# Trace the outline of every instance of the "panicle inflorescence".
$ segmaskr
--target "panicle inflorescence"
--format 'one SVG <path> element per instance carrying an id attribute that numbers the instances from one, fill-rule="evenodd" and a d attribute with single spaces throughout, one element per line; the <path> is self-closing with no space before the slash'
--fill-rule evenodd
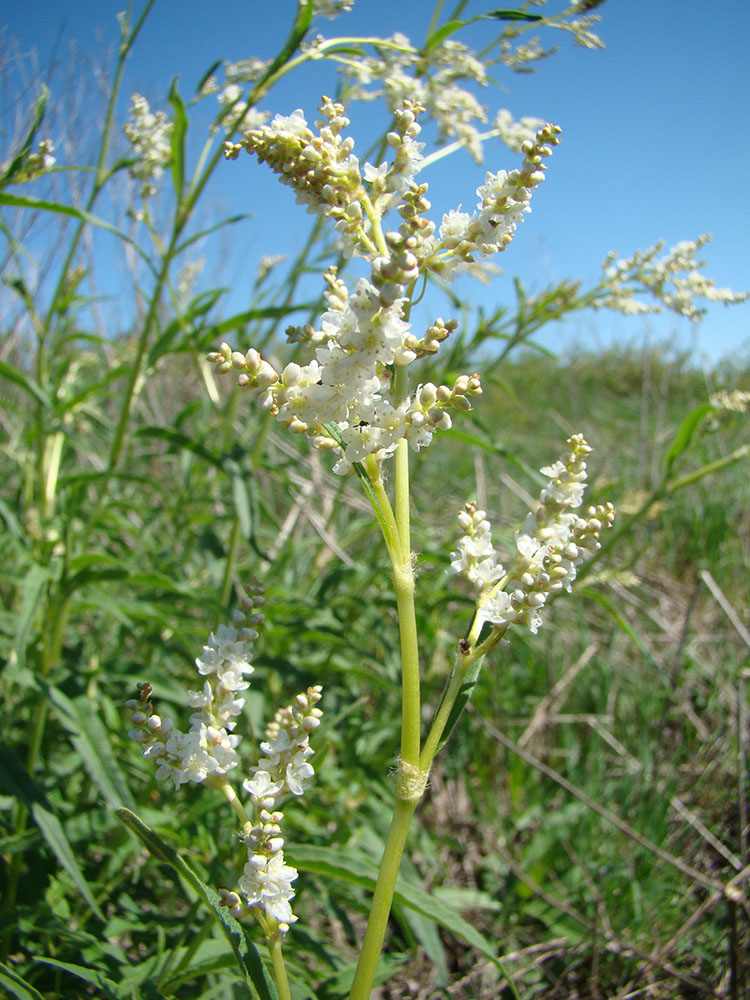
<path id="1" fill-rule="evenodd" d="M 187 782 L 223 783 L 227 773 L 238 765 L 239 759 L 235 749 L 240 739 L 233 732 L 235 725 L 233 720 L 242 710 L 245 700 L 237 695 L 249 687 L 247 677 L 255 671 L 251 661 L 253 643 L 259 637 L 256 629 L 265 619 L 259 609 L 264 605 L 263 588 L 257 583 L 248 586 L 230 625 L 221 625 L 212 633 L 195 662 L 199 674 L 205 678 L 201 691 L 189 691 L 189 703 L 194 710 L 187 733 L 177 729 L 171 719 L 154 714 L 150 701 L 151 688 L 148 683 L 139 685 L 140 698 L 126 703 L 134 710 L 132 720 L 136 728 L 129 733 L 130 737 L 143 746 L 143 757 L 157 761 L 157 779 L 170 779 L 176 788 Z"/>
<path id="2" fill-rule="evenodd" d="M 171 141 L 172 123 L 164 112 L 152 113 L 148 102 L 142 95 L 134 94 L 131 98 L 131 112 L 132 120 L 124 125 L 123 129 L 132 146 L 136 158 L 129 168 L 132 177 L 141 182 L 141 197 L 146 198 L 156 193 L 155 183 L 161 176 L 171 157 Z"/>
<path id="3" fill-rule="evenodd" d="M 295 190 L 298 201 L 306 205 L 309 211 L 318 212 L 333 219 L 342 233 L 357 232 L 361 218 L 358 198 L 361 190 L 361 179 L 358 159 L 352 155 L 353 139 L 342 135 L 350 120 L 344 116 L 344 106 L 324 97 L 320 108 L 323 118 L 316 122 L 317 133 L 309 128 L 301 110 L 297 110 L 288 116 L 276 115 L 270 124 L 248 130 L 241 142 L 225 144 L 225 157 L 235 160 L 242 149 L 256 156 L 260 162 L 267 162 L 283 182 Z"/>
<path id="4" fill-rule="evenodd" d="M 627 259 L 618 259 L 614 250 L 605 259 L 603 266 L 602 296 L 593 301 L 593 306 L 609 308 L 626 314 L 657 313 L 666 308 L 693 320 L 700 320 L 705 313 L 705 308 L 700 307 L 695 300 L 702 298 L 710 302 L 720 302 L 726 305 L 744 302 L 750 297 L 749 292 L 737 293 L 730 289 L 717 288 L 712 280 L 701 274 L 700 269 L 705 266 L 705 260 L 696 260 L 696 254 L 711 238 L 710 234 L 705 234 L 693 241 L 681 241 L 660 257 L 665 245 L 662 240 L 644 251 L 637 251 Z M 652 301 L 645 301 L 637 296 L 644 291 L 651 295 Z"/>
<path id="5" fill-rule="evenodd" d="M 247 132 L 242 142 L 225 144 L 226 156 L 235 158 L 243 147 L 270 165 L 310 209 L 334 220 L 345 250 L 363 257 L 370 265 L 370 277 L 360 279 L 351 295 L 333 270 L 325 276 L 327 308 L 318 326 L 289 327 L 287 340 L 312 347 L 313 357 L 306 365 L 295 362 L 278 368 L 252 348 L 243 354 L 225 343 L 208 356 L 219 372 L 236 371 L 238 385 L 262 391 L 262 403 L 291 433 L 307 435 L 316 448 L 337 451 L 336 472 L 346 472 L 372 455 L 381 460 L 393 453 L 402 439 L 416 449 L 429 445 L 436 430 L 451 427 L 450 409 L 471 410 L 470 397 L 482 391 L 477 374 L 460 375 L 452 386 L 418 385 L 412 396 L 394 395 L 393 374 L 397 369 L 438 351 L 441 343 L 458 327 L 456 321 L 438 318 L 421 338 L 414 334 L 406 317 L 406 305 L 416 281 L 431 271 L 446 279 L 507 246 L 529 206 L 530 195 L 544 177 L 544 160 L 559 141 L 557 126 L 546 125 L 521 146 L 524 156 L 520 169 L 487 175 L 475 213 L 452 212 L 445 216 L 438 235 L 428 214 L 427 184 L 415 181 L 422 155 L 419 119 L 425 108 L 409 97 L 395 110 L 392 130 L 386 135 L 393 161 L 361 170 L 350 140 L 342 137 L 348 123 L 343 106 L 324 97 L 317 134 L 308 127 L 301 111 L 274 119 L 268 126 Z M 383 226 L 385 215 L 393 210 L 400 219 L 397 230 Z"/>
<path id="6" fill-rule="evenodd" d="M 294 895 L 291 884 L 297 877 L 297 870 L 285 863 L 280 824 L 284 814 L 278 809 L 278 800 L 289 795 L 302 796 L 314 774 L 309 758 L 314 754 L 309 745 L 309 736 L 319 724 L 322 712 L 316 707 L 322 696 L 322 687 L 314 686 L 297 696 L 294 703 L 278 711 L 266 730 L 265 739 L 260 746 L 263 755 L 253 770 L 253 777 L 243 781 L 243 787 L 250 797 L 250 819 L 241 835 L 249 856 L 237 885 L 248 906 L 260 908 L 277 922 L 279 932 L 285 933 L 296 919 L 291 910 L 290 901 Z"/>
<path id="7" fill-rule="evenodd" d="M 528 514 L 522 531 L 516 533 L 514 559 L 506 569 L 492 543 L 490 523 L 484 511 L 478 509 L 475 503 L 467 504 L 458 517 L 462 534 L 451 557 L 451 570 L 464 576 L 475 586 L 478 616 L 504 632 L 510 624 L 527 625 L 534 634 L 542 623 L 541 611 L 549 595 L 562 589 L 570 590 L 581 562 L 600 547 L 599 537 L 602 529 L 613 525 L 615 510 L 610 503 L 589 507 L 584 518 L 573 512 L 582 505 L 586 479 L 586 458 L 592 450 L 580 434 L 567 439 L 568 449 L 555 464 L 540 470 L 550 480 L 542 490 L 536 510 Z"/>
<path id="8" fill-rule="evenodd" d="M 309 761 L 314 752 L 309 744 L 310 734 L 319 726 L 322 713 L 317 706 L 322 696 L 322 687 L 316 684 L 297 696 L 292 704 L 277 711 L 260 745 L 261 757 L 249 770 L 253 776 L 243 781 L 243 788 L 249 797 L 249 809 L 244 810 L 226 776 L 240 764 L 233 720 L 241 711 L 245 700 L 236 695 L 250 687 L 246 678 L 255 670 L 249 661 L 258 626 L 263 623 L 264 589 L 258 581 L 248 586 L 230 625 L 221 625 L 210 637 L 196 661 L 197 670 L 205 679 L 202 691 L 189 691 L 189 702 L 194 709 L 187 734 L 175 728 L 171 721 L 154 714 L 150 699 L 153 691 L 149 683 L 138 683 L 139 698 L 127 701 L 135 728 L 128 735 L 143 747 L 143 756 L 157 761 L 157 778 L 170 778 L 176 788 L 190 781 L 221 788 L 242 818 L 241 838 L 247 849 L 247 861 L 237 885 L 239 892 L 223 890 L 223 901 L 237 917 L 250 910 L 256 911 L 267 935 L 286 933 L 296 919 L 290 906 L 297 871 L 285 863 L 280 825 L 283 815 L 278 806 L 283 797 L 303 795 L 315 773 Z"/>

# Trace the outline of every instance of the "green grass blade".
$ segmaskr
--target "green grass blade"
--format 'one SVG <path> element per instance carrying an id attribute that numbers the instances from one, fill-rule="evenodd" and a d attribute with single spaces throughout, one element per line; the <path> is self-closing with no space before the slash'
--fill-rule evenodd
<path id="1" fill-rule="evenodd" d="M 7 996 L 20 1000 L 44 1000 L 44 997 L 37 990 L 4 964 L 0 962 L 0 987 L 4 988 L 7 992 Z"/>
<path id="2" fill-rule="evenodd" d="M 20 589 L 21 606 L 16 619 L 16 624 L 14 646 L 19 667 L 24 667 L 26 658 L 26 649 L 33 623 L 44 594 L 44 587 L 51 574 L 47 568 L 34 563 L 31 568 L 27 571 Z"/>
<path id="3" fill-rule="evenodd" d="M 118 817 L 141 841 L 155 859 L 170 866 L 184 882 L 196 892 L 216 917 L 228 941 L 248 985 L 260 1000 L 278 1000 L 276 989 L 268 977 L 257 950 L 242 926 L 230 916 L 227 910 L 219 905 L 220 896 L 201 880 L 182 858 L 176 850 L 166 843 L 132 811 L 121 808 L 114 811 Z"/>
<path id="4" fill-rule="evenodd" d="M 168 99 L 174 111 L 173 124 L 171 134 L 171 172 L 176 196 L 179 202 L 182 198 L 184 187 L 185 161 L 185 140 L 188 124 L 184 103 L 177 89 L 177 78 L 172 81 Z"/>
<path id="5" fill-rule="evenodd" d="M 42 790 L 34 781 L 10 747 L 3 742 L 0 746 L 0 784 L 8 793 L 13 795 L 27 807 L 48 845 L 83 897 L 100 920 L 104 921 L 104 917 L 80 869 L 74 852 L 57 817 Z"/>
<path id="6" fill-rule="evenodd" d="M 8 363 L 0 361 L 0 376 L 5 378 L 19 386 L 26 392 L 48 409 L 52 409 L 52 404 L 47 396 L 34 380 L 30 378 L 22 372 Z"/>
<path id="7" fill-rule="evenodd" d="M 99 718 L 94 712 L 90 699 L 84 695 L 71 699 L 53 685 L 44 685 L 48 698 L 55 707 L 58 718 L 71 735 L 71 740 L 93 782 L 109 805 L 115 808 L 134 805 L 127 783 L 114 755 L 107 733 Z"/>

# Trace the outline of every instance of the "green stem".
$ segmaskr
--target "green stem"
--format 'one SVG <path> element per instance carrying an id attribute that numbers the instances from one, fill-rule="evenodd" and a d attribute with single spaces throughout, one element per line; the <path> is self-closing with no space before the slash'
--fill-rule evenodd
<path id="1" fill-rule="evenodd" d="M 418 799 L 408 801 L 397 797 L 394 812 L 379 871 L 366 931 L 350 995 L 348 1000 L 369 1000 L 371 991 L 383 945 L 402 856 L 410 824 Z"/>
<path id="2" fill-rule="evenodd" d="M 398 611 L 402 668 L 402 717 L 401 758 L 403 762 L 413 766 L 418 766 L 420 753 L 420 680 L 418 646 L 418 637 L 414 601 L 414 577 L 410 557 L 407 561 L 393 566 L 394 585 Z"/>
<path id="3" fill-rule="evenodd" d="M 275 933 L 268 941 L 269 952 L 272 962 L 276 984 L 279 995 L 279 1000 L 291 1000 L 291 994 L 282 953 L 281 936 Z"/>

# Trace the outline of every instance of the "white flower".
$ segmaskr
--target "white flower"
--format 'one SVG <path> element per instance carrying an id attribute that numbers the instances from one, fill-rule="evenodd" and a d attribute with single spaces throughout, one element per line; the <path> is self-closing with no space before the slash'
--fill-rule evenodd
<path id="1" fill-rule="evenodd" d="M 285 864 L 283 852 L 279 851 L 271 856 L 255 855 L 249 859 L 238 882 L 238 887 L 250 906 L 258 905 L 279 923 L 290 924 L 296 919 L 291 910 L 289 901 L 295 896 L 291 884 L 298 876 L 296 869 Z"/>
<path id="2" fill-rule="evenodd" d="M 285 772 L 286 786 L 291 793 L 296 796 L 301 796 L 309 785 L 309 783 L 314 775 L 314 771 L 311 765 L 305 760 L 306 751 L 312 752 L 308 746 L 304 750 L 296 753 L 286 767 Z"/>
<path id="3" fill-rule="evenodd" d="M 271 797 L 276 797 L 283 787 L 284 781 L 273 781 L 269 773 L 264 770 L 258 770 L 252 778 L 243 780 L 243 787 L 250 795 L 259 800 L 265 799 Z"/>

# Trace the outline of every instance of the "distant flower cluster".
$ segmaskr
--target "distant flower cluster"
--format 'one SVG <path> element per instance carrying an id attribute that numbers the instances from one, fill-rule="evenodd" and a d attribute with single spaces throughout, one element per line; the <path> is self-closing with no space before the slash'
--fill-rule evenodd
<path id="1" fill-rule="evenodd" d="M 280 823 L 284 815 L 277 807 L 283 796 L 301 796 L 315 773 L 308 759 L 314 754 L 309 744 L 310 733 L 319 725 L 321 689 L 318 685 L 297 696 L 293 704 L 277 712 L 260 746 L 262 756 L 242 785 L 249 797 L 250 810 L 244 811 L 226 777 L 241 763 L 236 748 L 241 738 L 232 731 L 245 702 L 240 694 L 250 686 L 247 678 L 254 670 L 251 661 L 253 643 L 259 637 L 256 629 L 265 619 L 259 609 L 265 604 L 262 587 L 258 584 L 249 586 L 231 625 L 221 625 L 209 638 L 195 664 L 204 680 L 203 689 L 189 692 L 189 704 L 195 709 L 188 732 L 179 731 L 170 720 L 153 713 L 150 701 L 152 688 L 148 683 L 139 684 L 139 698 L 127 702 L 135 728 L 128 735 L 143 747 L 143 756 L 157 763 L 157 778 L 170 780 L 176 788 L 188 782 L 203 783 L 223 790 L 243 819 L 242 838 L 247 847 L 248 859 L 237 886 L 245 900 L 244 904 L 236 892 L 225 892 L 225 903 L 238 913 L 245 907 L 257 908 L 274 922 L 272 927 L 284 934 L 295 919 L 290 907 L 297 871 L 284 862 Z"/>
<path id="2" fill-rule="evenodd" d="M 335 276 L 328 276 L 328 310 L 321 318 L 320 329 L 292 330 L 292 340 L 310 342 L 314 357 L 306 364 L 292 363 L 279 371 L 253 348 L 244 353 L 223 344 L 208 357 L 220 372 L 237 371 L 239 385 L 262 390 L 263 404 L 293 433 L 308 435 L 315 447 L 338 451 L 337 472 L 347 472 L 371 455 L 383 460 L 405 438 L 415 450 L 430 444 L 436 430 L 451 427 L 450 409 L 470 410 L 470 397 L 482 392 L 478 375 L 462 375 L 450 386 L 419 385 L 412 395 L 396 396 L 392 382 L 393 371 L 437 350 L 458 323 L 439 319 L 420 337 L 413 332 L 405 312 L 410 289 L 428 271 L 449 280 L 457 273 L 506 248 L 530 206 L 532 191 L 544 180 L 544 160 L 559 141 L 559 128 L 547 124 L 522 145 L 523 159 L 520 169 L 487 174 L 474 213 L 452 211 L 444 215 L 438 232 L 428 217 L 427 185 L 415 179 L 423 155 L 418 118 L 425 108 L 408 98 L 394 113 L 394 128 L 386 137 L 393 154 L 391 163 L 360 165 L 345 130 L 349 123 L 342 105 L 324 97 L 316 133 L 299 110 L 246 133 L 241 142 L 224 144 L 227 157 L 234 160 L 243 149 L 269 165 L 309 209 L 334 222 L 345 251 L 370 262 L 370 278 L 361 278 L 352 294 Z M 383 229 L 384 216 L 395 212 L 401 220 L 397 229 Z"/>
<path id="3" fill-rule="evenodd" d="M 485 64 L 463 43 L 449 38 L 423 52 L 413 46 L 406 35 L 398 33 L 376 46 L 377 55 L 364 56 L 347 64 L 348 83 L 345 94 L 348 101 L 361 100 L 370 101 L 382 97 L 391 111 L 396 112 L 408 98 L 419 102 L 435 120 L 441 140 L 458 139 L 479 163 L 484 158 L 477 125 L 487 122 L 486 109 L 462 83 L 469 82 L 484 87 L 488 82 Z"/>
<path id="4" fill-rule="evenodd" d="M 49 170 L 54 166 L 56 159 L 53 154 L 55 147 L 51 140 L 45 139 L 38 143 L 36 151 L 29 155 L 24 165 L 24 179 L 30 179 L 45 171 Z"/>
<path id="5" fill-rule="evenodd" d="M 171 141 L 172 123 L 164 112 L 152 113 L 147 99 L 135 93 L 131 98 L 131 120 L 124 125 L 124 131 L 133 148 L 134 160 L 130 167 L 130 173 L 133 178 L 141 182 L 141 194 L 144 199 L 156 194 L 156 184 L 171 159 Z"/>
<path id="6" fill-rule="evenodd" d="M 746 301 L 750 293 L 737 293 L 727 288 L 717 288 L 712 280 L 700 273 L 706 261 L 696 260 L 696 254 L 712 238 L 707 233 L 694 241 L 681 241 L 660 257 L 665 245 L 661 240 L 645 251 L 637 251 L 628 259 L 618 259 L 615 251 L 608 255 L 603 264 L 605 294 L 593 302 L 594 307 L 606 307 L 626 314 L 657 313 L 666 308 L 693 320 L 700 320 L 706 309 L 698 306 L 695 300 L 702 298 L 708 301 L 734 304 Z M 645 301 L 637 296 L 645 290 L 654 301 Z"/>
<path id="7" fill-rule="evenodd" d="M 737 389 L 731 391 L 725 390 L 721 390 L 711 395 L 710 400 L 711 405 L 717 410 L 721 410 L 730 412 L 745 413 L 750 411 L 750 392 Z"/>
<path id="8" fill-rule="evenodd" d="M 314 0 L 313 5 L 313 16 L 321 16 L 330 20 L 336 18 L 342 13 L 350 11 L 353 8 L 354 0 Z"/>
<path id="9" fill-rule="evenodd" d="M 484 511 L 478 509 L 475 503 L 468 503 L 457 518 L 462 532 L 455 551 L 451 554 L 451 570 L 463 576 L 475 587 L 479 618 L 504 631 L 510 624 L 525 625 L 535 634 L 542 623 L 542 610 L 550 594 L 563 589 L 570 591 L 579 564 L 600 547 L 599 537 L 601 530 L 612 525 L 615 513 L 611 503 L 589 507 L 584 518 L 573 512 L 582 505 L 586 479 L 586 458 L 592 450 L 580 434 L 567 440 L 568 449 L 556 463 L 540 471 L 550 480 L 541 492 L 537 510 L 528 514 L 522 531 L 516 533 L 515 552 L 512 562 L 506 569 L 492 543 L 491 526 Z"/>

